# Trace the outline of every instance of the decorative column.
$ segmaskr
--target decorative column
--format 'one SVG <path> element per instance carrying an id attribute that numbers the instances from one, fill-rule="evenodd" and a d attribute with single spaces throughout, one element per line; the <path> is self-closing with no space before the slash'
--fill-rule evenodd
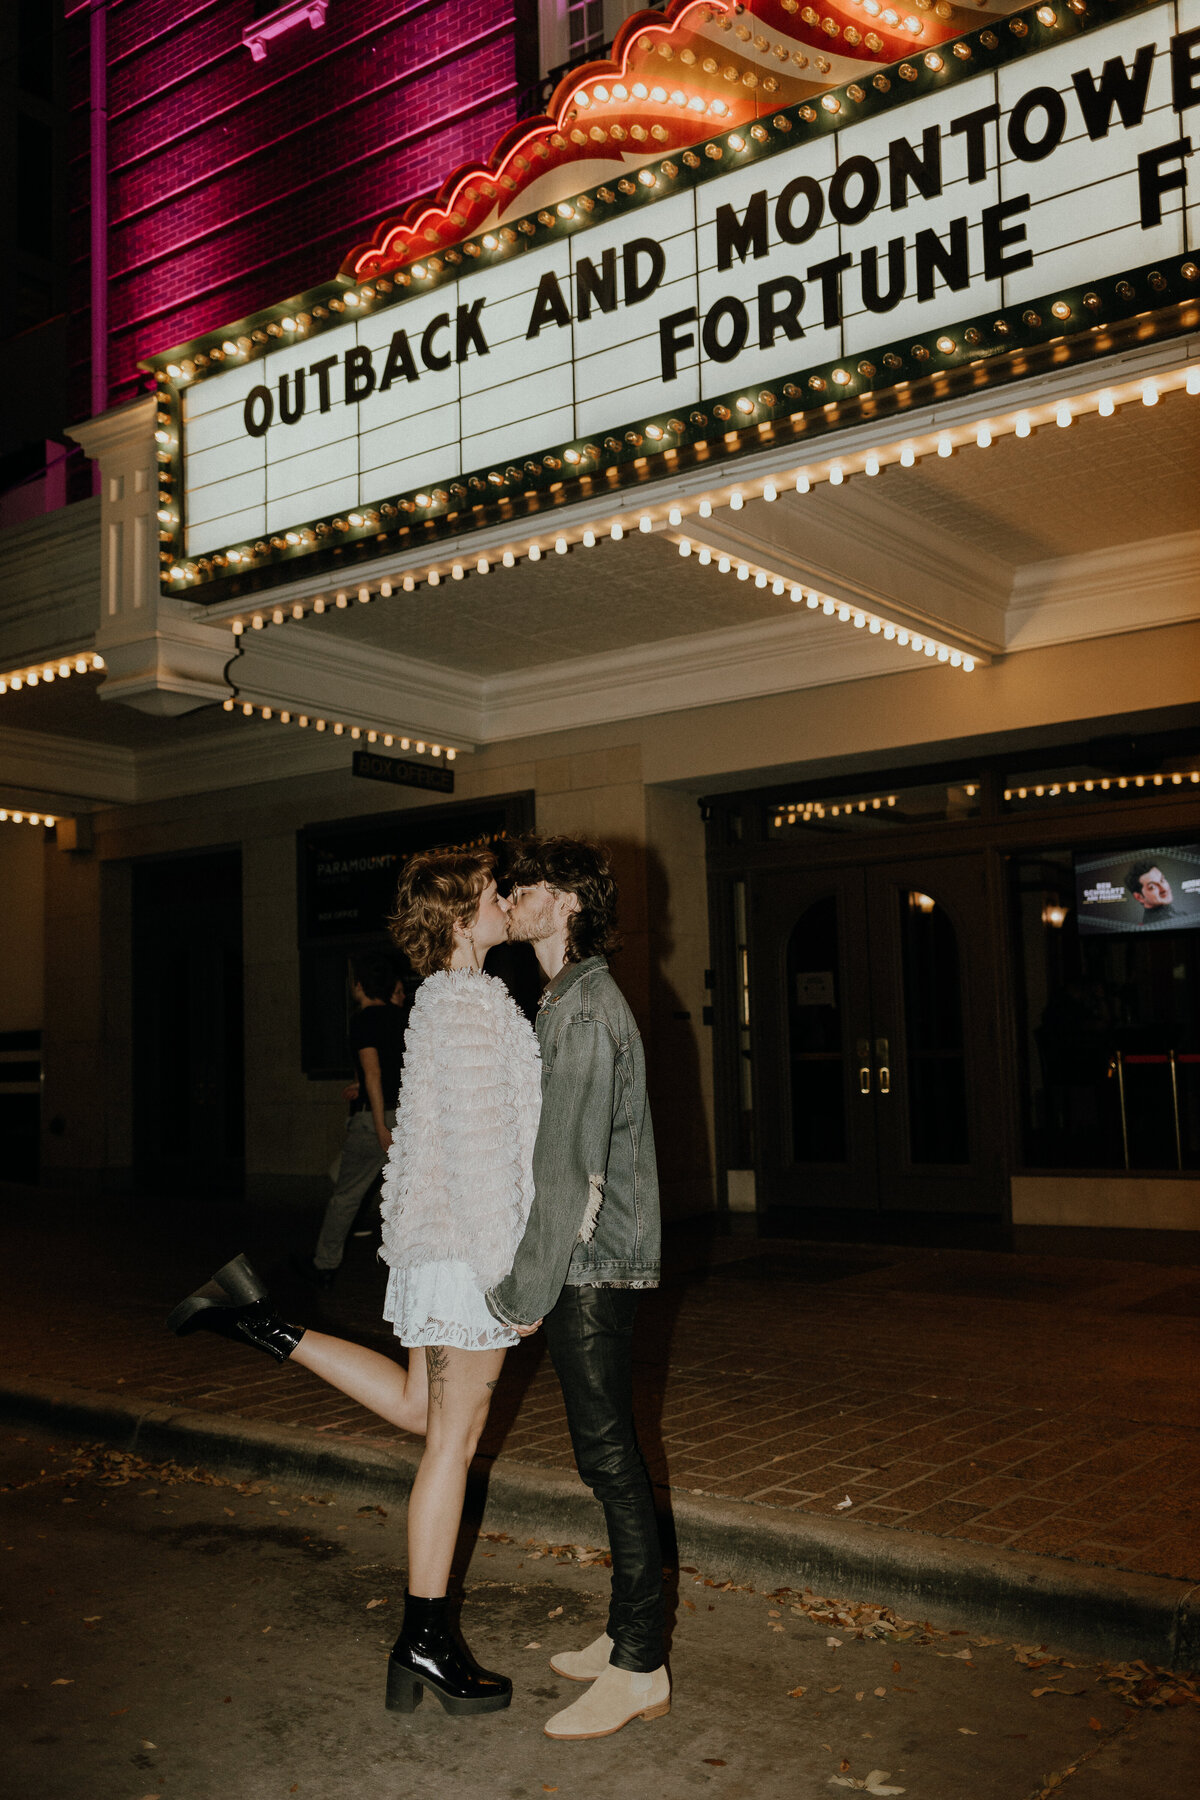
<path id="1" fill-rule="evenodd" d="M 101 604 L 95 646 L 104 658 L 106 677 L 99 690 L 102 699 L 121 701 L 151 715 L 174 716 L 226 698 L 230 691 L 223 674 L 236 652 L 228 633 L 204 622 L 204 608 L 161 594 L 159 588 L 158 465 L 153 395 L 103 414 L 74 428 L 70 434 L 101 466 Z"/>

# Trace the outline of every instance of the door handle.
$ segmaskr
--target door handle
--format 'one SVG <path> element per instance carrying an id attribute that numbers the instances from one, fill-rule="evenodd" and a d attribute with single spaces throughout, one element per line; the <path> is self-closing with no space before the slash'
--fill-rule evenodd
<path id="1" fill-rule="evenodd" d="M 856 1041 L 857 1058 L 859 1065 L 858 1074 L 859 1078 L 860 1094 L 865 1096 L 871 1093 L 870 1040 L 866 1038 L 861 1038 Z"/>
<path id="2" fill-rule="evenodd" d="M 876 1050 L 879 1066 L 878 1070 L 879 1092 L 884 1095 L 890 1094 L 890 1073 L 889 1040 L 885 1037 L 881 1037 L 876 1040 Z"/>
<path id="3" fill-rule="evenodd" d="M 863 1064 L 859 1070 L 860 1094 L 869 1096 L 871 1089 L 871 1070 L 869 1064 Z"/>

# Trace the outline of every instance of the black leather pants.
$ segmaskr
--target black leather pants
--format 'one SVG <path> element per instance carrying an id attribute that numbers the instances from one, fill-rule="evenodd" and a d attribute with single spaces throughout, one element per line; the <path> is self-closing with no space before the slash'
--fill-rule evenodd
<path id="1" fill-rule="evenodd" d="M 632 1334 L 639 1296 L 637 1290 L 567 1286 L 544 1322 L 548 1350 L 561 1384 L 579 1475 L 604 1508 L 612 1560 L 612 1594 L 607 1630 L 615 1645 L 610 1662 L 624 1670 L 649 1673 L 664 1661 L 664 1617 L 661 1551 L 650 1481 L 636 1436 L 632 1406 Z"/>

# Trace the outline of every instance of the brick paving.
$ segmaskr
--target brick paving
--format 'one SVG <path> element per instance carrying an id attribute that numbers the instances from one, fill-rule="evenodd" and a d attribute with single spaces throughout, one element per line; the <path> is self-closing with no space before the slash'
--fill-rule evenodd
<path id="1" fill-rule="evenodd" d="M 1200 1338 L 1200 1254 L 1189 1266 L 1032 1254 L 770 1242 L 677 1229 L 668 1248 L 668 1283 L 643 1305 L 638 1342 L 640 1430 L 655 1481 L 665 1487 L 824 1516 L 850 1497 L 849 1516 L 895 1528 L 1102 1566 L 1200 1581 L 1200 1423 L 1196 1411 Z M 291 1424 L 341 1437 L 385 1441 L 403 1436 L 299 1368 L 279 1368 L 214 1338 L 169 1339 L 161 1321 L 172 1302 L 235 1249 L 245 1246 L 270 1276 L 282 1303 L 303 1322 L 380 1342 L 383 1276 L 367 1241 L 355 1240 L 334 1293 L 318 1299 L 286 1273 L 285 1251 L 305 1242 L 295 1222 L 176 1202 L 172 1227 L 161 1213 L 101 1199 L 85 1205 L 0 1185 L 9 1257 L 0 1280 L 0 1366 L 11 1376 L 66 1384 L 162 1404 Z M 558 1386 L 536 1337 L 508 1357 L 483 1449 L 507 1460 L 562 1469 L 573 1467 Z"/>

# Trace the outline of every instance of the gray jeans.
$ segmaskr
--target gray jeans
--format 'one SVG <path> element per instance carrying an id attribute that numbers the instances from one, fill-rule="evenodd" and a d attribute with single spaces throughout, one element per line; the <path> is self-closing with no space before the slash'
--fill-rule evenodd
<path id="1" fill-rule="evenodd" d="M 313 1260 L 316 1268 L 325 1271 L 337 1269 L 342 1262 L 345 1242 L 352 1228 L 363 1197 L 383 1168 L 388 1153 L 379 1146 L 371 1111 L 364 1109 L 349 1116 L 332 1195 L 327 1204 Z M 395 1124 L 395 1111 L 385 1113 L 385 1122 L 390 1130 Z"/>

